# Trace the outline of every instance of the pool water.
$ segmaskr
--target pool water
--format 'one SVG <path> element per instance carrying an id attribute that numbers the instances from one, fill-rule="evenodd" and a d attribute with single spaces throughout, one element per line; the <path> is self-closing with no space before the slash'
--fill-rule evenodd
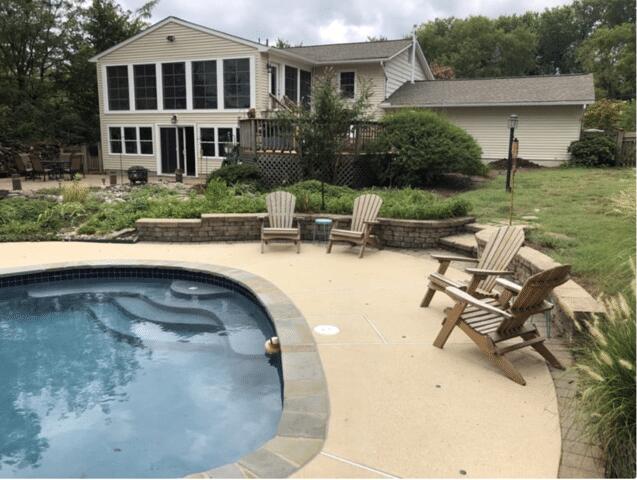
<path id="1" fill-rule="evenodd" d="M 264 312 L 252 301 L 238 292 L 209 284 L 178 280 L 145 278 L 132 280 L 94 279 L 41 283 L 0 290 L 0 477 L 179 477 L 229 463 L 258 448 L 275 435 L 282 408 L 280 367 L 277 359 L 264 355 L 264 341 L 275 333 Z"/>

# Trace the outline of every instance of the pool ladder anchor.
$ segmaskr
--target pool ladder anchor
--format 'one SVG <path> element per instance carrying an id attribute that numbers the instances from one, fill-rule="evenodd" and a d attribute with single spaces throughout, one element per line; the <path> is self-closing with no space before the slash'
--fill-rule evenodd
<path id="1" fill-rule="evenodd" d="M 280 353 L 280 346 L 279 339 L 277 336 L 273 336 L 265 342 L 265 351 L 266 355 L 274 355 Z"/>

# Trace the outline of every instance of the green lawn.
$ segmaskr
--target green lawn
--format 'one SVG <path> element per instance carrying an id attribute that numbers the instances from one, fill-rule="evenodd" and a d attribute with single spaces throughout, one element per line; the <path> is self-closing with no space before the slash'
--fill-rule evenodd
<path id="1" fill-rule="evenodd" d="M 536 227 L 527 233 L 528 241 L 560 262 L 572 264 L 575 277 L 593 294 L 602 293 L 612 294 L 627 290 L 634 275 L 629 260 L 635 256 L 635 174 L 633 169 L 591 169 L 566 168 L 527 170 L 518 173 L 515 178 L 515 193 L 514 222 L 528 224 Z M 504 192 L 504 176 L 500 175 L 480 188 L 458 195 L 472 202 L 472 213 L 482 223 L 506 221 L 509 214 L 510 195 Z M 534 216 L 538 219 L 522 219 L 523 216 Z"/>

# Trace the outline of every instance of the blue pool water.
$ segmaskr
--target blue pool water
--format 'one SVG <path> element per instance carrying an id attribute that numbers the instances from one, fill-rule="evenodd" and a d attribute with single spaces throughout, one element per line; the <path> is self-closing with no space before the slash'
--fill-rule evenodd
<path id="1" fill-rule="evenodd" d="M 27 285 L 0 290 L 0 477 L 178 477 L 232 462 L 254 450 L 275 435 L 282 408 L 280 369 L 277 360 L 264 355 L 264 341 L 275 333 L 264 313 L 250 299 L 238 293 L 208 284 L 166 279 L 89 279 Z"/>

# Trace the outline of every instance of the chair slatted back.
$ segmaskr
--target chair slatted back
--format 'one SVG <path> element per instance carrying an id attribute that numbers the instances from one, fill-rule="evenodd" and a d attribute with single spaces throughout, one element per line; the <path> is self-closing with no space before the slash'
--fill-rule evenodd
<path id="1" fill-rule="evenodd" d="M 513 318 L 504 320 L 498 329 L 498 333 L 504 333 L 517 330 L 523 325 L 530 315 L 534 314 L 539 310 L 554 288 L 568 281 L 571 265 L 560 265 L 533 275 L 526 280 L 520 292 L 513 301 L 509 310 Z"/>
<path id="2" fill-rule="evenodd" d="M 75 154 L 71 154 L 71 168 L 74 172 L 78 172 L 83 169 L 82 168 L 83 155 L 80 153 L 73 153 Z"/>
<path id="3" fill-rule="evenodd" d="M 269 226 L 272 228 L 292 228 L 296 198 L 292 193 L 281 191 L 277 191 L 271 193 L 266 196 L 266 203 L 269 221 Z"/>
<path id="4" fill-rule="evenodd" d="M 32 154 L 34 155 L 30 155 L 30 159 L 33 170 L 37 173 L 43 173 L 44 169 L 40 160 L 40 159 L 37 154 Z"/>
<path id="5" fill-rule="evenodd" d="M 354 201 L 351 228 L 352 231 L 363 232 L 365 222 L 372 222 L 376 220 L 383 202 L 382 198 L 374 194 L 365 194 L 357 197 Z"/>
<path id="6" fill-rule="evenodd" d="M 493 270 L 506 270 L 523 244 L 525 239 L 523 227 L 518 226 L 505 226 L 494 229 L 483 251 L 480 256 L 477 268 Z M 485 278 L 478 286 L 479 289 L 489 292 L 495 287 L 497 276 L 492 275 Z"/>
<path id="7" fill-rule="evenodd" d="M 25 153 L 20 153 L 16 159 L 16 166 L 20 172 L 24 172 L 27 168 L 31 168 L 31 161 L 29 155 Z"/>

